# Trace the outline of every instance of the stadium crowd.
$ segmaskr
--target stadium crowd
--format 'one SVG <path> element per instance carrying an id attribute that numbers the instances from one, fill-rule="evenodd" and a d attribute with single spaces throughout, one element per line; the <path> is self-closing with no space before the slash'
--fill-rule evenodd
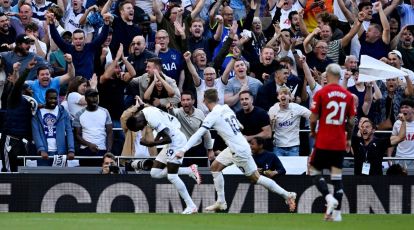
<path id="1" fill-rule="evenodd" d="M 277 156 L 309 156 L 315 139 L 299 129 L 308 129 L 313 95 L 326 84 L 326 67 L 333 62 L 342 66 L 340 85 L 355 95 L 356 123 L 350 156 L 355 156 L 355 174 L 382 175 L 381 164 L 383 156 L 414 157 L 414 47 L 414 1 L 324 0 L 71 0 L 0 0 L 0 88 L 3 125 L 0 145 L 4 171 L 17 171 L 17 155 L 41 155 L 38 165 L 52 165 L 51 156 L 65 154 L 69 160 L 77 156 L 104 156 L 108 151 L 117 156 L 146 157 L 156 155 L 158 150 L 141 145 L 141 136 L 152 131 L 131 132 L 125 123 L 136 111 L 135 101 L 138 96 L 145 102 L 177 117 L 181 124 L 181 129 L 188 139 L 198 129 L 209 110 L 203 102 L 205 90 L 215 88 L 218 92 L 219 104 L 227 104 L 235 112 L 254 154 L 266 153 L 266 158 L 257 156 L 261 171 L 271 177 L 285 172 L 279 161 L 270 152 Z M 185 156 L 206 157 L 211 160 L 226 147 L 215 131 L 211 130 Z M 404 71 L 400 74 L 379 77 L 374 68 L 372 74 L 360 65 L 364 55 L 372 57 L 378 69 Z M 332 104 L 331 118 L 334 123 L 344 115 L 342 105 Z M 184 160 L 187 165 L 194 163 L 207 167 L 207 160 Z M 400 161 L 404 167 L 414 168 L 414 161 Z M 268 171 L 266 160 L 277 166 L 278 170 Z M 362 165 L 367 162 L 372 163 L 371 171 L 365 172 Z M 376 130 L 389 130 L 391 134 L 373 135 Z"/>

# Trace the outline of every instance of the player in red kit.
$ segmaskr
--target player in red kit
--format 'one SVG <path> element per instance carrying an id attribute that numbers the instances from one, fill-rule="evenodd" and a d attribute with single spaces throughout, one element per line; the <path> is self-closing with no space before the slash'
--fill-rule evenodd
<path id="1" fill-rule="evenodd" d="M 339 82 L 341 70 L 340 66 L 336 64 L 329 64 L 326 69 L 326 73 L 328 84 L 325 86 L 314 95 L 313 103 L 311 109 L 312 113 L 310 119 L 311 133 L 316 139 L 314 150 L 310 157 L 310 164 L 309 171 L 310 175 L 314 177 L 314 182 L 318 189 L 323 195 L 327 203 L 327 208 L 325 216 L 325 220 L 330 221 L 342 221 L 340 210 L 343 193 L 342 176 L 342 167 L 344 155 L 349 149 L 351 145 L 351 140 L 354 123 L 355 110 L 354 101 L 352 94 L 338 84 Z M 331 173 L 331 180 L 334 187 L 334 195 L 330 194 L 328 188 L 327 183 L 321 175 L 323 169 L 329 169 Z M 319 120 L 318 129 L 316 132 L 316 127 Z"/>

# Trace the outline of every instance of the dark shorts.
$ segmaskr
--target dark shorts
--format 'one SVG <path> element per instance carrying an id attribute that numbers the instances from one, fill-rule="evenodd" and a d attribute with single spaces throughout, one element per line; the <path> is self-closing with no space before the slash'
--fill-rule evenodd
<path id="1" fill-rule="evenodd" d="M 334 167 L 342 169 L 343 167 L 343 162 L 346 151 L 327 150 L 315 149 L 314 149 L 311 155 L 310 161 L 310 165 L 311 165 L 318 170 L 329 169 L 331 169 L 331 167 Z"/>

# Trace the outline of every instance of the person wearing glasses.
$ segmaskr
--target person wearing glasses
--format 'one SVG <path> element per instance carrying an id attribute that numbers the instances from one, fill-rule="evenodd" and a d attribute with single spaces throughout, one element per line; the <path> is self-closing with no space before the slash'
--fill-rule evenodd
<path id="1" fill-rule="evenodd" d="M 329 24 L 318 27 L 311 33 L 305 38 L 304 43 L 305 52 L 310 53 L 314 46 L 316 49 L 316 40 L 315 36 L 319 36 L 321 40 L 325 41 L 328 45 L 327 56 L 328 57 L 333 60 L 334 64 L 339 62 L 340 51 L 345 47 L 349 45 L 353 37 L 360 31 L 364 14 L 361 12 L 358 19 L 354 24 L 354 25 L 351 29 L 343 38 L 339 39 L 333 40 L 333 29 Z"/>

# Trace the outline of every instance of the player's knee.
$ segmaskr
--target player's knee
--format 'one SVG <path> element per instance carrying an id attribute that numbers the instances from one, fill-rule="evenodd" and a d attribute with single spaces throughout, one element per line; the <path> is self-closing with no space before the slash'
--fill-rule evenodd
<path id="1" fill-rule="evenodd" d="M 151 177 L 154 178 L 159 179 L 164 177 L 163 172 L 162 174 L 163 170 L 163 169 L 156 168 L 152 168 L 150 172 Z"/>
<path id="2" fill-rule="evenodd" d="M 168 174 L 167 177 L 169 181 L 170 181 L 173 185 L 175 181 L 179 180 L 179 178 L 178 174 Z"/>

